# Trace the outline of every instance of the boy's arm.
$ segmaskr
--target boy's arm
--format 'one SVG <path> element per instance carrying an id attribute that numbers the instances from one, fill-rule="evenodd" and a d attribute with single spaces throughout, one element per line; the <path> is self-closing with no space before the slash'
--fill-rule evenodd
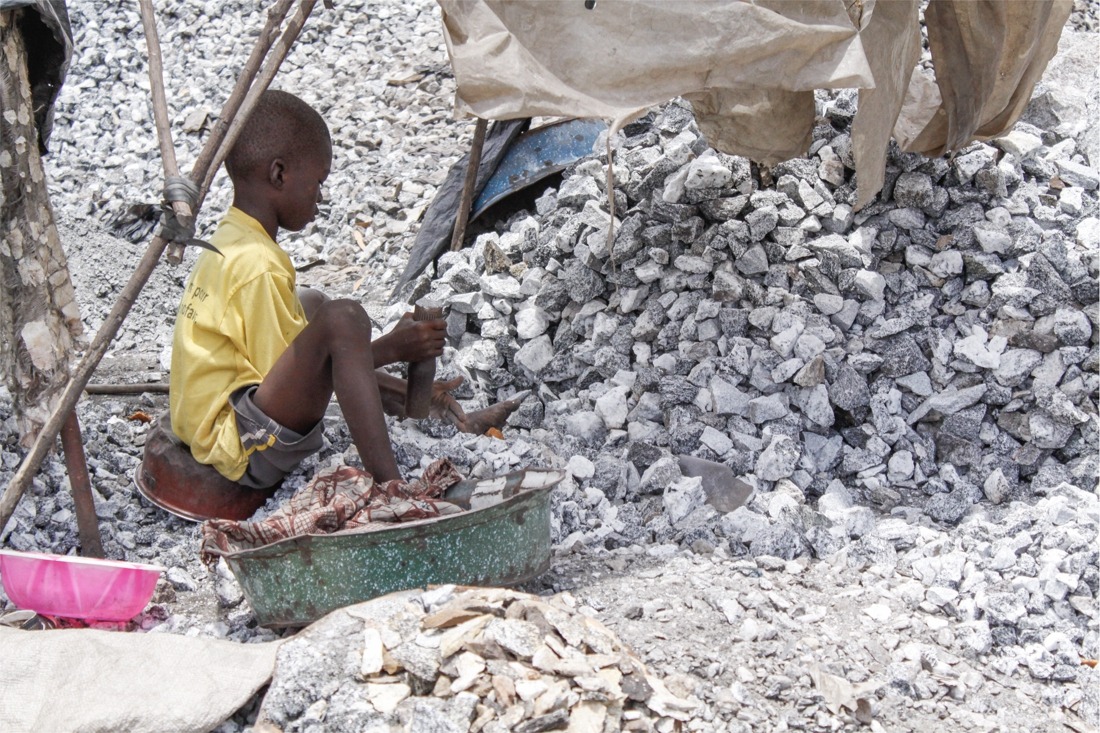
<path id="1" fill-rule="evenodd" d="M 379 337 L 373 341 L 372 350 L 376 367 L 382 367 L 400 361 L 418 361 L 428 358 L 435 358 L 441 355 L 446 333 L 445 321 L 414 321 L 411 313 L 406 313 L 390 332 Z M 297 287 L 296 291 L 306 317 L 307 321 L 313 320 L 318 308 L 330 299 L 320 291 L 305 287 Z"/>
<path id="2" fill-rule="evenodd" d="M 446 322 L 442 320 L 414 321 L 411 313 L 406 313 L 391 330 L 373 341 L 372 350 L 376 368 L 402 361 L 412 362 L 442 356 L 446 335 Z"/>

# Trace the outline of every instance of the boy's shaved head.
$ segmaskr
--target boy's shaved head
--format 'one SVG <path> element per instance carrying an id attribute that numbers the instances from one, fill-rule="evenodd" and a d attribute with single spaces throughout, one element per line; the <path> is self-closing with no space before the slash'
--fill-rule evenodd
<path id="1" fill-rule="evenodd" d="M 250 178 L 257 173 L 265 174 L 269 165 L 274 158 L 295 159 L 302 154 L 331 149 L 331 140 L 327 126 L 319 113 L 295 95 L 277 90 L 266 90 L 260 98 L 226 159 L 227 172 L 235 182 Z"/>

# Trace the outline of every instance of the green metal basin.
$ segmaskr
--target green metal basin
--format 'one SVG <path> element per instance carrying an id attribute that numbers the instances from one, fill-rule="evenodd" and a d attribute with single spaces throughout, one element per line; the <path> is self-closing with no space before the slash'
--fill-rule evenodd
<path id="1" fill-rule="evenodd" d="M 229 554 L 225 558 L 252 607 L 259 625 L 275 627 L 307 625 L 335 609 L 397 591 L 447 583 L 503 587 L 531 580 L 548 569 L 551 548 L 549 490 L 561 477 L 546 485 L 524 490 L 494 505 L 444 517 L 400 524 L 388 529 L 292 537 L 263 547 Z"/>

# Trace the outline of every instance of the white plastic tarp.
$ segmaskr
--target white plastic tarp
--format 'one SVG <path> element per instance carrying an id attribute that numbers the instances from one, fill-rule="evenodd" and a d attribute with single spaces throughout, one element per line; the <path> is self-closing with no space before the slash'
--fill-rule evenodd
<path id="1" fill-rule="evenodd" d="M 183 733 L 209 731 L 242 707 L 272 676 L 280 642 L 249 644 L 163 633 L 141 634 L 89 629 L 23 631 L 0 626 L 0 731 L 67 731 L 71 733 Z"/>
<path id="2" fill-rule="evenodd" d="M 905 149 L 935 155 L 1005 133 L 1018 117 L 1053 53 L 1073 0 L 931 0 L 925 12 L 934 76 L 920 69 L 920 0 L 597 0 L 589 10 L 583 0 L 438 0 L 457 86 L 456 112 L 491 119 L 543 116 L 603 118 L 620 127 L 650 107 L 680 96 L 692 102 L 700 129 L 714 148 L 770 164 L 806 153 L 815 119 L 814 89 L 860 88 L 853 135 L 860 206 L 881 188 L 888 140 L 894 134 Z"/>

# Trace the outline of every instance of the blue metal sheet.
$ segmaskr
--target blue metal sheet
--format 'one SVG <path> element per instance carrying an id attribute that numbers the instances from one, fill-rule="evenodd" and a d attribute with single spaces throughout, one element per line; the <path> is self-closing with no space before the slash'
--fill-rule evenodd
<path id="1" fill-rule="evenodd" d="M 604 121 L 572 119 L 550 124 L 521 134 L 511 146 L 474 203 L 471 219 L 475 219 L 489 207 L 509 195 L 569 166 L 577 161 L 593 154 L 593 147 L 601 132 L 608 128 Z"/>

